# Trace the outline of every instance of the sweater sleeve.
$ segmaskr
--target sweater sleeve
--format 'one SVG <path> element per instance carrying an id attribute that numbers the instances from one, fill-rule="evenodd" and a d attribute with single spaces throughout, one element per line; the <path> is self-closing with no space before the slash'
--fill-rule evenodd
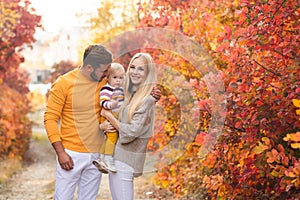
<path id="1" fill-rule="evenodd" d="M 145 99 L 143 103 L 137 110 L 134 114 L 132 120 L 128 123 L 124 123 L 122 122 L 120 123 L 119 136 L 120 143 L 124 144 L 129 143 L 133 141 L 137 138 L 146 137 L 144 138 L 149 138 L 148 134 L 144 136 L 143 135 L 148 132 L 146 127 L 151 125 L 151 118 L 153 118 L 153 112 L 155 104 L 155 99 L 151 96 L 150 96 Z"/>
<path id="2" fill-rule="evenodd" d="M 109 85 L 106 85 L 102 87 L 100 91 L 100 106 L 106 109 L 111 109 L 111 105 L 112 103 L 111 101 L 113 92 L 113 88 L 108 86 Z"/>
<path id="3" fill-rule="evenodd" d="M 48 101 L 44 115 L 44 125 L 46 129 L 48 137 L 51 143 L 58 142 L 56 141 L 61 141 L 60 134 L 59 135 L 58 121 L 61 116 L 62 111 L 63 107 L 66 97 L 63 86 L 65 85 L 64 81 L 62 78 L 58 78 L 56 82 L 54 82 L 50 90 L 50 93 Z"/>

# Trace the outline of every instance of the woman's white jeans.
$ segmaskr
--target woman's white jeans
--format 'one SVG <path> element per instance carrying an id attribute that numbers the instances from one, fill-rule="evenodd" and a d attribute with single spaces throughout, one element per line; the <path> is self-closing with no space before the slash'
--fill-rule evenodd
<path id="1" fill-rule="evenodd" d="M 76 187 L 78 184 L 78 200 L 95 200 L 99 190 L 100 181 L 101 183 L 102 174 L 92 163 L 92 161 L 98 158 L 99 154 L 97 153 L 87 153 L 75 152 L 70 150 L 64 149 L 72 158 L 74 163 L 74 167 L 72 170 L 68 171 L 62 169 L 57 160 L 56 177 L 56 182 L 54 200 L 73 200 Z"/>
<path id="2" fill-rule="evenodd" d="M 109 181 L 110 189 L 112 197 L 113 200 L 133 200 L 134 192 L 134 187 L 133 183 L 134 175 L 133 177 L 134 170 L 132 167 L 124 163 L 117 160 L 115 160 L 115 164 L 117 171 L 116 173 L 109 173 Z"/>

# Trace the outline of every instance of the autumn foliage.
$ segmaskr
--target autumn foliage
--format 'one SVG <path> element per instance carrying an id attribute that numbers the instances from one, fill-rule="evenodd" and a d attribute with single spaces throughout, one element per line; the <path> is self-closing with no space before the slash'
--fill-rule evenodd
<path id="1" fill-rule="evenodd" d="M 20 52 L 26 45 L 30 45 L 34 40 L 33 35 L 35 32 L 35 28 L 39 26 L 40 17 L 34 14 L 32 9 L 28 1 L 18 0 L 11 1 L 5 0 L 0 0 L 0 6 L 1 10 L 0 15 L 0 23 L 1 27 L 0 32 L 0 91 L 1 89 L 0 101 L 0 160 L 5 159 L 8 157 L 18 157 L 24 154 L 28 147 L 31 130 L 31 123 L 26 116 L 30 110 L 29 101 L 25 95 L 29 92 L 28 85 L 28 75 L 27 71 L 19 69 L 20 63 L 24 62 L 24 59 Z"/>
<path id="2" fill-rule="evenodd" d="M 300 93 L 299 64 L 300 53 L 299 42 L 300 38 L 299 27 L 300 7 L 299 2 L 290 0 L 270 1 L 251 1 L 247 0 L 235 1 L 212 1 L 208 0 L 200 1 L 178 1 L 174 0 L 166 1 L 149 0 L 149 4 L 140 4 L 141 19 L 138 27 L 157 27 L 175 30 L 193 39 L 204 48 L 213 59 L 220 72 L 214 74 L 216 80 L 222 80 L 226 91 L 227 109 L 226 118 L 221 135 L 212 149 L 204 156 L 200 150 L 206 137 L 210 137 L 209 129 L 212 110 L 216 108 L 207 85 L 203 78 L 205 74 L 193 74 L 187 73 L 183 63 L 188 62 L 157 50 L 155 56 L 157 63 L 167 63 L 183 74 L 193 86 L 195 95 L 198 99 L 197 105 L 201 112 L 198 125 L 198 134 L 193 142 L 186 145 L 186 151 L 184 155 L 171 164 L 159 169 L 156 179 L 157 184 L 172 191 L 175 195 L 189 199 L 297 199 L 300 194 L 300 166 L 299 137 L 300 123 L 296 108 L 299 104 Z M 172 127 L 166 120 L 165 126 Z M 175 129 L 178 121 L 174 120 Z M 176 131 L 167 135 L 176 134 Z M 157 142 L 163 143 L 163 139 Z"/>

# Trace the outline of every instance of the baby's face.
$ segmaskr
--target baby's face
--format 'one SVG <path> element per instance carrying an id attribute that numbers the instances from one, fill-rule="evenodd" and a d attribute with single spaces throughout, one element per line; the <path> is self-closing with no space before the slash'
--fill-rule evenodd
<path id="1" fill-rule="evenodd" d="M 112 72 L 110 75 L 109 73 L 108 79 L 108 83 L 112 86 L 117 88 L 122 86 L 124 80 L 125 72 L 121 71 L 116 71 Z"/>

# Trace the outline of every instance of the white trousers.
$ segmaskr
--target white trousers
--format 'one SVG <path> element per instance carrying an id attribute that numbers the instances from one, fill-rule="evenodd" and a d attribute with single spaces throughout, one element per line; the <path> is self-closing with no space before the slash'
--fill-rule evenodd
<path id="1" fill-rule="evenodd" d="M 133 175 L 134 169 L 130 166 L 124 163 L 117 160 L 115 160 L 115 164 L 117 171 L 116 173 L 109 172 L 109 181 L 110 189 L 112 197 L 113 200 L 133 200 L 134 194 L 134 188 L 133 181 L 134 177 Z"/>
<path id="2" fill-rule="evenodd" d="M 100 181 L 101 183 L 102 174 L 91 162 L 99 157 L 99 153 L 87 153 L 75 152 L 70 150 L 64 149 L 73 159 L 74 165 L 73 169 L 69 171 L 62 169 L 57 160 L 56 175 L 56 184 L 55 189 L 54 200 L 73 200 L 75 191 L 78 185 L 78 200 L 95 200 L 99 190 Z"/>

